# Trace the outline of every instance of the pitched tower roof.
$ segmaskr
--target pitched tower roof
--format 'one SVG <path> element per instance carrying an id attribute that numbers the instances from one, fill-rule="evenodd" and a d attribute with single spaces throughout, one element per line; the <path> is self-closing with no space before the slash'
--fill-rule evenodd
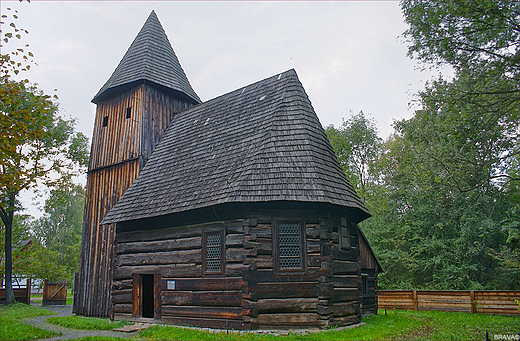
<path id="1" fill-rule="evenodd" d="M 191 86 L 163 29 L 161 24 L 154 11 L 152 11 L 145 23 L 111 76 L 91 101 L 96 103 L 116 92 L 121 91 L 139 81 L 148 81 L 166 91 L 172 91 L 183 97 L 186 97 L 195 104 L 201 102 L 199 98 Z"/>
<path id="2" fill-rule="evenodd" d="M 176 115 L 158 146 L 136 180 L 104 219 L 103 224 L 154 217 L 227 203 L 241 203 L 287 201 L 325 203 L 356 209 L 361 220 L 366 219 L 370 214 L 347 179 L 340 165 L 295 71 L 291 70 L 260 81 L 203 103 Z"/>

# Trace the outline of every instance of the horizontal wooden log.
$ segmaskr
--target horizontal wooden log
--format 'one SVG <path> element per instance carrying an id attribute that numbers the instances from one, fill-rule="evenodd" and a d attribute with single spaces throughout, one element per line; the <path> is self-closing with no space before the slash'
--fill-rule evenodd
<path id="1" fill-rule="evenodd" d="M 357 315 L 359 312 L 360 306 L 358 302 L 356 301 L 352 301 L 354 302 L 342 303 L 337 303 L 333 304 L 332 308 L 333 314 L 336 317 L 341 317 L 353 315 Z"/>
<path id="2" fill-rule="evenodd" d="M 205 318 L 174 317 L 172 316 L 162 316 L 161 321 L 162 321 L 168 324 L 183 326 L 189 326 L 219 329 L 243 330 L 247 330 L 251 328 L 251 324 L 240 320 L 211 319 Z"/>
<path id="3" fill-rule="evenodd" d="M 199 264 L 192 263 L 194 264 L 166 265 L 148 265 L 124 266 L 116 267 L 113 272 L 113 276 L 114 280 L 124 280 L 131 279 L 133 273 L 160 273 L 164 277 L 168 277 L 172 278 L 177 277 L 202 277 L 202 266 Z"/>
<path id="4" fill-rule="evenodd" d="M 297 314 L 287 313 L 279 314 L 259 314 L 256 319 L 256 323 L 260 325 L 269 326 L 283 326 L 287 327 L 292 326 L 314 326 L 318 325 L 319 315 L 315 313 L 301 313 Z"/>
<path id="5" fill-rule="evenodd" d="M 331 260 L 330 256 L 323 256 L 319 254 L 309 254 L 306 256 L 307 266 L 309 267 L 313 267 L 320 268 L 322 264 L 322 263 L 326 262 L 330 264 L 330 260 Z"/>
<path id="6" fill-rule="evenodd" d="M 284 299 L 260 299 L 256 302 L 255 306 L 257 307 L 259 313 L 290 313 L 313 312 L 317 312 L 318 300 L 317 298 L 286 298 Z"/>
<path id="7" fill-rule="evenodd" d="M 132 290 L 131 290 L 125 289 L 127 290 L 121 290 L 113 292 L 112 293 L 112 302 L 115 303 L 132 303 L 133 299 Z"/>
<path id="8" fill-rule="evenodd" d="M 255 249 L 258 255 L 271 255 L 272 253 L 272 241 L 271 239 L 259 238 L 255 238 L 255 241 L 246 241 L 243 246 L 247 249 Z"/>
<path id="9" fill-rule="evenodd" d="M 256 288 L 251 288 L 252 291 L 256 291 L 258 299 L 277 298 L 317 298 L 319 292 L 318 283 L 312 282 L 295 282 L 285 283 L 260 283 L 256 285 Z"/>
<path id="10" fill-rule="evenodd" d="M 258 238 L 272 238 L 272 229 L 270 225 L 260 225 L 260 224 L 255 227 L 250 227 L 247 233 Z"/>
<path id="11" fill-rule="evenodd" d="M 116 239 L 118 243 L 135 242 L 142 242 L 163 240 L 201 236 L 203 231 L 209 232 L 221 230 L 226 227 L 229 229 L 241 229 L 244 220 L 234 220 L 234 221 L 203 223 L 201 224 L 187 225 L 176 227 L 171 227 L 152 230 L 143 230 L 118 233 Z"/>
<path id="12" fill-rule="evenodd" d="M 242 246 L 244 245 L 244 235 L 242 234 L 228 234 L 226 237 L 226 245 L 227 247 Z"/>
<path id="13" fill-rule="evenodd" d="M 243 277 L 249 270 L 249 265 L 241 263 L 226 263 L 226 267 L 225 272 L 227 276 L 238 277 Z"/>
<path id="14" fill-rule="evenodd" d="M 161 312 L 162 316 L 184 317 L 207 318 L 223 319 L 238 320 L 242 320 L 242 307 L 211 307 L 189 306 L 182 306 L 162 305 Z"/>
<path id="15" fill-rule="evenodd" d="M 141 253 L 164 251 L 187 250 L 201 247 L 202 237 L 193 237 L 189 238 L 184 238 L 165 240 L 155 241 L 137 242 L 121 243 L 117 243 L 116 248 L 116 254 Z"/>
<path id="16" fill-rule="evenodd" d="M 128 279 L 126 280 L 119 281 L 115 280 L 112 283 L 112 291 L 124 289 L 129 289 L 133 287 L 133 281 Z"/>
<path id="17" fill-rule="evenodd" d="M 252 257 L 256 256 L 256 250 L 252 249 L 236 248 L 230 248 L 226 250 L 226 262 L 232 263 L 235 262 L 244 262 L 246 257 Z"/>
<path id="18" fill-rule="evenodd" d="M 116 267 L 124 266 L 147 265 L 161 265 L 194 263 L 199 264 L 202 262 L 202 249 L 196 250 L 183 250 L 166 252 L 144 253 L 117 255 L 115 263 Z"/>
<path id="19" fill-rule="evenodd" d="M 259 255 L 256 257 L 251 257 L 251 258 L 250 262 L 256 264 L 256 268 L 259 269 L 273 269 L 273 260 L 272 256 L 263 255 Z"/>
<path id="20" fill-rule="evenodd" d="M 321 247 L 322 241 L 318 239 L 307 239 L 306 244 L 307 253 L 311 254 L 314 253 L 320 254 L 321 252 Z"/>
<path id="21" fill-rule="evenodd" d="M 163 278 L 162 285 L 162 290 L 167 291 L 167 280 L 175 280 L 175 291 L 206 291 L 239 290 L 243 289 L 248 284 L 240 278 L 197 278 L 193 279 Z"/>
<path id="22" fill-rule="evenodd" d="M 333 283 L 335 288 L 358 288 L 361 280 L 361 278 L 356 275 L 334 275 L 332 278 Z"/>
<path id="23" fill-rule="evenodd" d="M 136 319 L 134 318 L 133 318 L 132 314 L 126 313 L 114 313 L 114 317 L 113 315 L 114 320 L 122 320 L 131 321 Z"/>
<path id="24" fill-rule="evenodd" d="M 334 246 L 333 250 L 332 251 L 332 255 L 334 260 L 345 261 L 357 262 L 358 254 L 358 250 L 353 248 L 349 249 L 341 249 L 338 247 Z"/>
<path id="25" fill-rule="evenodd" d="M 360 269 L 360 265 L 358 262 L 346 261 L 342 261 L 334 259 L 330 265 L 332 274 L 342 275 L 345 274 L 357 274 Z"/>
<path id="26" fill-rule="evenodd" d="M 214 306 L 235 307 L 242 306 L 242 291 L 198 291 L 194 292 L 188 291 L 163 291 L 161 301 L 164 305 L 187 305 Z"/>
<path id="27" fill-rule="evenodd" d="M 202 268 L 201 264 L 197 264 L 193 263 L 194 264 L 187 264 L 169 265 L 160 267 L 160 272 L 163 277 L 171 278 L 186 277 L 198 277 L 202 276 Z"/>
<path id="28" fill-rule="evenodd" d="M 337 289 L 335 288 L 332 295 L 333 301 L 334 303 L 341 302 L 348 302 L 352 301 L 361 300 L 361 296 L 358 290 L 353 288 L 341 288 Z"/>
<path id="29" fill-rule="evenodd" d="M 131 314 L 133 310 L 133 304 L 115 304 L 114 303 L 113 308 L 114 313 L 126 313 Z"/>
<path id="30" fill-rule="evenodd" d="M 351 316 L 338 317 L 334 317 L 331 321 L 331 325 L 338 326 L 345 326 L 360 323 L 361 321 L 361 315 L 357 316 L 358 315 L 349 315 Z"/>

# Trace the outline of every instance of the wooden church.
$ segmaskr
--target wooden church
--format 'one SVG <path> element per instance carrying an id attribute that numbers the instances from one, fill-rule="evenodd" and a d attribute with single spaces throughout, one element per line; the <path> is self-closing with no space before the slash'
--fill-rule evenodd
<path id="1" fill-rule="evenodd" d="M 74 304 L 76 314 L 217 328 L 248 329 L 339 326 L 359 323 L 362 316 L 377 313 L 377 276 L 382 270 L 357 223 L 371 216 L 346 178 L 295 71 L 289 70 L 202 103 L 190 85 L 156 15 L 153 11 L 111 77 L 94 98 L 97 108 L 88 177 L 81 264 Z"/>

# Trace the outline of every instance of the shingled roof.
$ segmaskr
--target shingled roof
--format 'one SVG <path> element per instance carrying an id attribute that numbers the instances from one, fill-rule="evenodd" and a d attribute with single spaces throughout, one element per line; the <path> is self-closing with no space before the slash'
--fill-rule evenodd
<path id="1" fill-rule="evenodd" d="M 152 11 L 145 23 L 111 76 L 91 101 L 96 103 L 123 88 L 130 86 L 134 83 L 140 81 L 148 81 L 155 85 L 162 87 L 166 90 L 177 92 L 181 95 L 187 96 L 194 104 L 202 102 L 192 88 L 163 29 L 161 24 L 154 11 Z"/>
<path id="2" fill-rule="evenodd" d="M 164 136 L 138 177 L 121 199 L 103 220 L 102 224 L 154 217 L 225 203 L 243 203 L 281 201 L 328 203 L 358 209 L 361 217 L 366 218 L 370 215 L 343 172 L 322 127 L 294 70 L 290 70 L 200 104 L 176 115 Z"/>

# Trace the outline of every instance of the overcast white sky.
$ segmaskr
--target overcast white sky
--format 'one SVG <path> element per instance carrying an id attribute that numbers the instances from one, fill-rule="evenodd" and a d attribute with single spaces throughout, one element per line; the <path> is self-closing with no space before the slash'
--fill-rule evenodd
<path id="1" fill-rule="evenodd" d="M 38 65 L 23 75 L 48 93 L 57 88 L 62 115 L 77 118 L 77 129 L 91 137 L 96 106 L 89 101 L 109 78 L 152 10 L 155 11 L 192 86 L 199 96 L 204 101 L 292 68 L 296 70 L 322 124 L 339 126 L 349 113 L 362 111 L 377 120 L 380 136 L 386 138 L 392 131 L 392 120 L 412 117 L 413 112 L 408 106 L 413 94 L 424 87 L 424 82 L 432 77 L 431 72 L 419 71 L 417 62 L 406 57 L 407 47 L 401 35 L 407 28 L 397 1 L 286 2 L 150 1 L 115 2 L 95 1 L 34 1 L 29 2 L 1 1 L 2 14 L 8 14 L 7 7 L 18 10 L 17 26 L 27 29 L 29 33 L 21 42 L 28 43 Z M 29 195 L 23 195 L 24 206 L 34 206 Z M 29 213 L 37 214 L 33 207 Z"/>

